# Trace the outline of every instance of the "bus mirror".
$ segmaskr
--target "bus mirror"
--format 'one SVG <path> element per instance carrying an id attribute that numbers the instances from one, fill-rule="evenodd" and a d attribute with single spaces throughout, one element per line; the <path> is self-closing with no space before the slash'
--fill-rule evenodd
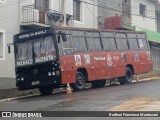
<path id="1" fill-rule="evenodd" d="M 63 41 L 67 41 L 67 38 L 65 33 L 63 33 L 61 34 L 62 38 Z"/>
<path id="2" fill-rule="evenodd" d="M 7 44 L 8 48 L 8 52 L 10 55 L 11 51 L 11 45 L 13 45 L 13 43 L 9 43 Z"/>
<path id="3" fill-rule="evenodd" d="M 11 52 L 11 48 L 9 44 L 8 46 L 8 52 L 10 55 Z"/>
<path id="4" fill-rule="evenodd" d="M 58 37 L 58 43 L 60 43 L 61 39 L 59 34 Z"/>

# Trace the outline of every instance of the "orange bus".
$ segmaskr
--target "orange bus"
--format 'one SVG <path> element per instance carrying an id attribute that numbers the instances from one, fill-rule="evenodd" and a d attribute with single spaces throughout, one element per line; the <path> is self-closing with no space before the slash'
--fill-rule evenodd
<path id="1" fill-rule="evenodd" d="M 60 28 L 44 27 L 20 33 L 14 36 L 15 65 L 16 77 L 16 85 L 19 90 L 24 90 L 38 88 L 41 94 L 51 94 L 54 88 L 64 86 L 69 83 L 76 92 L 85 88 L 85 83 L 92 83 L 92 87 L 96 88 L 105 86 L 106 82 L 106 79 L 114 78 L 118 78 L 119 83 L 122 84 L 131 83 L 134 75 L 148 72 L 152 70 L 152 64 L 149 43 L 148 43 L 146 34 L 143 32 L 128 31 L 116 30 L 102 30 L 96 29 L 74 28 Z"/>

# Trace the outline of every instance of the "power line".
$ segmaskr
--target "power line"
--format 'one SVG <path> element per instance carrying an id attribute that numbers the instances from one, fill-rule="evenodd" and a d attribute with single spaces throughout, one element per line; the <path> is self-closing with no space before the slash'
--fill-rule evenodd
<path id="1" fill-rule="evenodd" d="M 89 2 L 81 1 L 81 2 L 95 6 L 99 7 L 104 9 L 111 10 L 123 13 L 123 11 L 121 10 L 116 10 L 112 8 L 108 8 L 108 7 L 104 5 L 104 6 L 99 5 L 95 5 L 95 4 Z M 157 19 L 155 17 L 151 17 L 143 16 L 143 17 L 152 19 Z M 130 13 L 130 15 L 133 15 L 137 16 L 142 17 L 141 15 Z"/>
<path id="2" fill-rule="evenodd" d="M 101 2 L 98 0 L 97 1 L 96 3 L 98 4 L 105 5 L 108 7 L 111 7 L 107 5 L 111 5 L 112 7 L 117 7 L 119 4 L 122 8 L 124 4 L 127 4 L 122 2 L 124 1 L 120 2 L 123 4 L 121 4 L 117 2 L 113 2 L 113 1 L 111 2 L 115 4 L 108 3 L 102 2 L 101 0 Z M 147 12 L 151 12 L 155 13 L 155 11 L 153 10 L 147 10 Z M 138 10 L 140 9 L 137 7 L 131 7 L 134 8 Z M 93 0 L 89 0 L 93 2 L 95 1 Z M 116 4 L 118 5 L 115 6 L 113 5 Z M 106 1 L 107 1 L 108 0 L 106 0 Z"/>

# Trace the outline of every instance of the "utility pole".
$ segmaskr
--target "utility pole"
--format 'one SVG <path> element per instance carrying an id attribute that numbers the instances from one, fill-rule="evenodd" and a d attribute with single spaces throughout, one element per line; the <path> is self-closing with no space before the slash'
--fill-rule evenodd
<path id="1" fill-rule="evenodd" d="M 61 12 L 64 17 L 64 21 L 60 24 L 60 27 L 66 27 L 66 0 L 61 0 Z"/>

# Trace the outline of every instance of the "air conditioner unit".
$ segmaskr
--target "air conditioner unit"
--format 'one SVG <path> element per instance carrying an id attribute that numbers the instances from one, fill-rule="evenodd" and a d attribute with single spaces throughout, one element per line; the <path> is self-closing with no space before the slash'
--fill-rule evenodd
<path id="1" fill-rule="evenodd" d="M 0 4 L 1 3 L 5 4 L 6 2 L 6 0 L 0 0 Z"/>

